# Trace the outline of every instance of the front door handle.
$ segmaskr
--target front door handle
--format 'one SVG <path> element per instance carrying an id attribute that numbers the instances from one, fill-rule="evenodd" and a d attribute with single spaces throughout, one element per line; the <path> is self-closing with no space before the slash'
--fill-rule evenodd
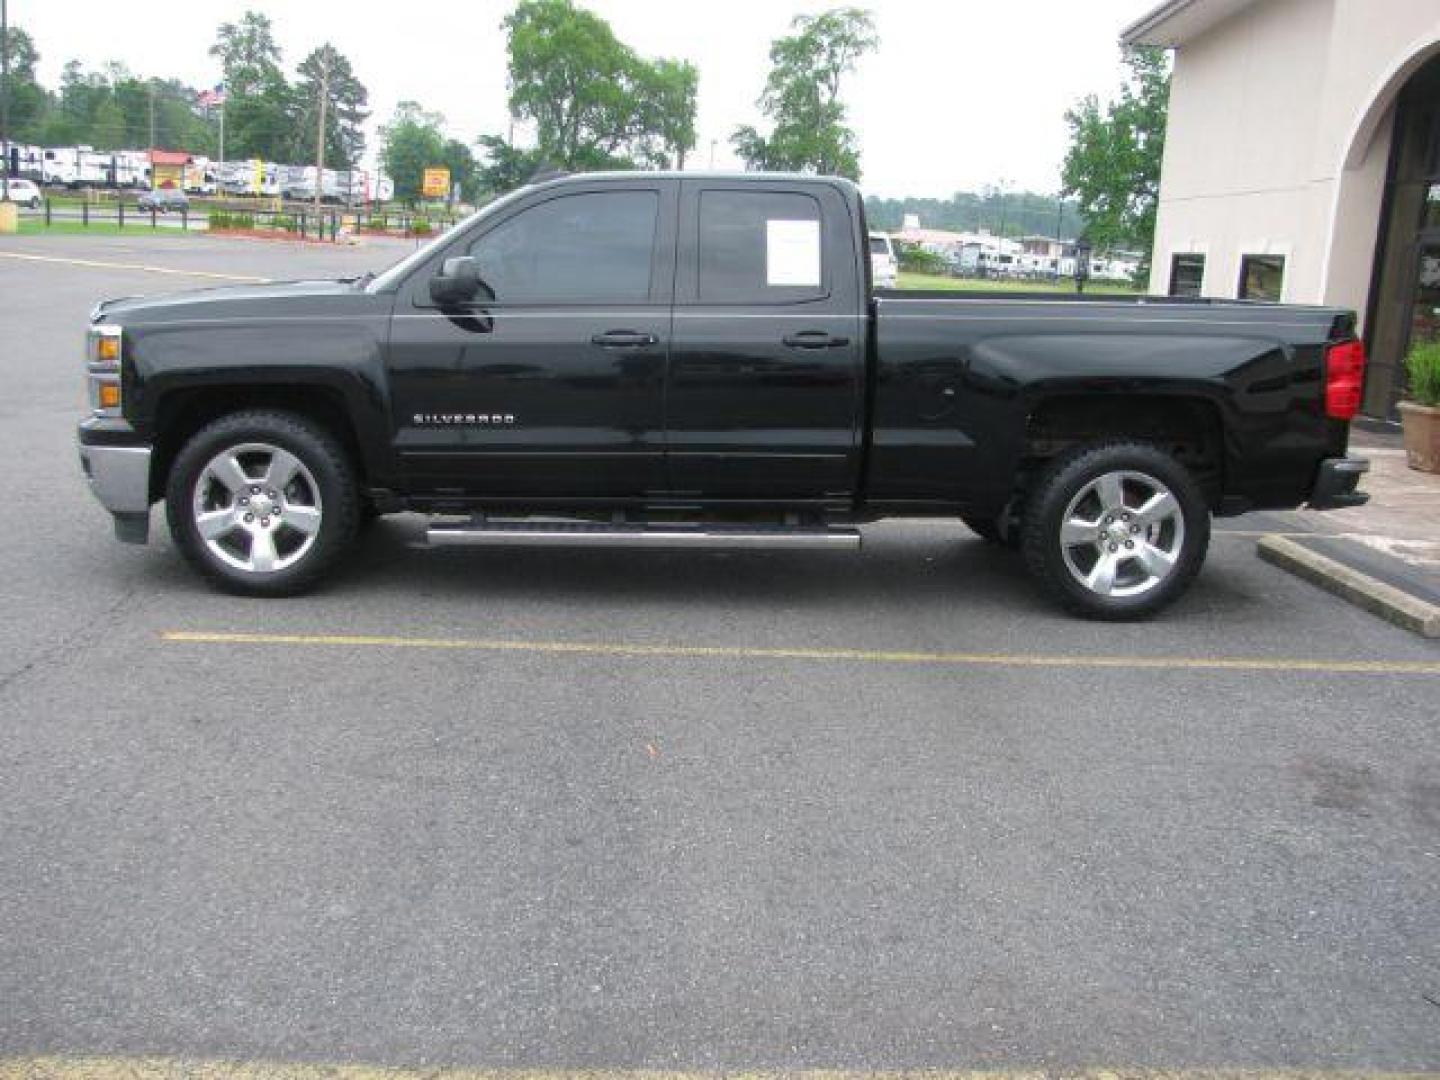
<path id="1" fill-rule="evenodd" d="M 629 348 L 653 346 L 659 342 L 655 334 L 625 330 L 614 330 L 595 334 L 590 339 L 592 344 L 603 347 L 611 348 L 622 347 Z"/>
<path id="2" fill-rule="evenodd" d="M 836 347 L 843 347 L 849 345 L 849 338 L 842 336 L 836 336 L 820 330 L 807 330 L 785 335 L 782 339 L 783 344 L 791 348 L 808 349 L 822 349 Z"/>

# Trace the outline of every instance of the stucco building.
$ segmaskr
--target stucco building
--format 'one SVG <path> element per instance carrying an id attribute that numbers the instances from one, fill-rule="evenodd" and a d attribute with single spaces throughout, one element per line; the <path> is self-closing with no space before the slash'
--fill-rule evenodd
<path id="1" fill-rule="evenodd" d="M 1390 416 L 1400 388 L 1400 361 L 1410 339 L 1440 333 L 1440 0 L 1168 0 L 1122 33 L 1122 42 L 1174 48 L 1175 62 L 1151 282 L 1154 292 L 1182 295 L 1266 298 L 1345 305 L 1359 312 L 1371 358 L 1364 408 L 1372 416 Z"/>

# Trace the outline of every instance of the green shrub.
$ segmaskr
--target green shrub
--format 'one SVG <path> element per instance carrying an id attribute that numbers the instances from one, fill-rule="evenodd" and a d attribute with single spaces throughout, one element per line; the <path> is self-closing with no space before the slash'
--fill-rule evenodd
<path id="1" fill-rule="evenodd" d="M 245 230 L 254 228 L 254 219 L 253 214 L 219 210 L 210 212 L 208 219 L 208 226 L 210 230 Z"/>
<path id="2" fill-rule="evenodd" d="M 1440 339 L 1415 344 L 1409 351 L 1406 360 L 1410 396 L 1417 404 L 1428 407 L 1440 407 Z"/>
<path id="3" fill-rule="evenodd" d="M 285 214 L 277 214 L 272 217 L 271 222 L 273 228 L 277 230 L 289 232 L 294 232 L 298 231 L 298 226 L 297 219 L 293 216 Z"/>
<path id="4" fill-rule="evenodd" d="M 427 218 L 421 217 L 416 217 L 411 224 L 411 231 L 413 235 L 420 236 L 428 236 L 432 231 L 432 227 L 430 222 Z"/>
<path id="5" fill-rule="evenodd" d="M 948 273 L 949 265 L 943 256 L 929 251 L 919 246 L 906 244 L 898 247 L 897 258 L 899 269 L 909 272 L 937 275 L 942 275 Z"/>

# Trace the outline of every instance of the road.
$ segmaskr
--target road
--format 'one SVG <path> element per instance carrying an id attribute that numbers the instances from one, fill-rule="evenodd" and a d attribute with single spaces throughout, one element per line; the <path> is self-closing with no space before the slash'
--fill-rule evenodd
<path id="1" fill-rule="evenodd" d="M 210 239 L 50 237 L 0 240 L 0 455 L 6 462 L 0 687 L 0 1058 L 46 1053 L 572 1069 L 1440 1068 L 1440 651 L 1257 560 L 1251 517 L 1221 523 L 1208 565 L 1190 595 L 1157 622 L 1103 627 L 1059 615 L 1029 584 L 1018 561 L 945 522 L 877 526 L 859 555 L 424 550 L 418 518 L 386 519 L 332 586 L 309 598 L 265 603 L 211 593 L 182 564 L 156 516 L 149 548 L 120 546 L 80 479 L 72 438 L 82 401 L 80 346 L 87 309 L 101 297 L 222 283 L 148 268 L 251 278 L 351 273 L 395 259 L 397 247 L 333 248 Z"/>

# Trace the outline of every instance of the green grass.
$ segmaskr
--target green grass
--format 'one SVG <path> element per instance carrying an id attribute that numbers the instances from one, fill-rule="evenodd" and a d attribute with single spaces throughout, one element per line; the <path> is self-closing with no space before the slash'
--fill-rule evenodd
<path id="1" fill-rule="evenodd" d="M 148 217 L 144 223 L 129 223 L 122 229 L 113 221 L 93 222 L 87 226 L 79 221 L 57 220 L 47 227 L 42 217 L 22 217 L 19 222 L 18 234 L 23 235 L 168 235 L 182 236 L 189 235 L 205 230 L 192 228 L 189 232 L 178 227 L 161 226 L 153 228 L 148 224 Z"/>
<path id="2" fill-rule="evenodd" d="M 1046 281 L 1019 281 L 963 278 L 907 272 L 900 272 L 898 280 L 898 289 L 933 290 L 964 292 L 1014 292 L 1075 294 L 1074 280 L 1065 280 L 1057 284 Z M 1085 292 L 1091 294 L 1140 295 L 1142 291 L 1133 289 L 1123 284 L 1092 282 L 1087 284 Z"/>

